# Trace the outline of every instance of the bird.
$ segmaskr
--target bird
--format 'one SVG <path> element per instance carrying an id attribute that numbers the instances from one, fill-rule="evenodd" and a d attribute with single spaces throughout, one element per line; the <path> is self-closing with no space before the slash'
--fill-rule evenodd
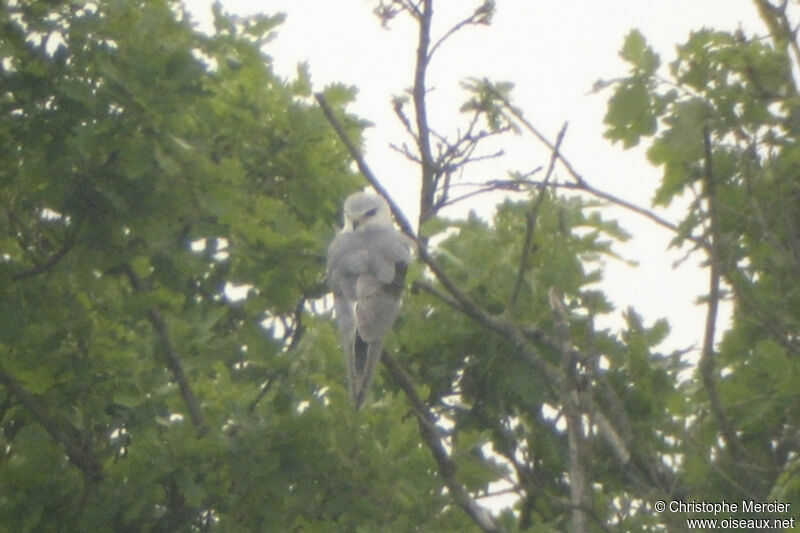
<path id="1" fill-rule="evenodd" d="M 389 205 L 383 197 L 368 192 L 356 192 L 344 201 L 344 226 L 329 245 L 327 256 L 327 280 L 333 293 L 335 314 L 345 359 L 349 395 L 357 411 L 363 405 L 382 352 L 383 342 L 399 313 L 405 278 L 411 259 L 413 241 L 394 228 Z"/>

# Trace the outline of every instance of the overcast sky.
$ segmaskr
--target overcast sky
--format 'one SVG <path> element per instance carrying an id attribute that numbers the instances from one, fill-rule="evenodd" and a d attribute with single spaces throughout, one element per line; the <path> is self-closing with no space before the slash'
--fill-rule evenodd
<path id="1" fill-rule="evenodd" d="M 626 66 L 617 55 L 626 33 L 637 27 L 667 62 L 674 59 L 675 45 L 686 41 L 690 31 L 705 27 L 726 30 L 742 28 L 747 32 L 765 32 L 751 0 L 499 0 L 492 26 L 471 28 L 455 35 L 437 54 L 428 75 L 430 94 L 429 112 L 432 125 L 441 133 L 452 134 L 461 123 L 458 109 L 465 96 L 458 83 L 467 76 L 514 82 L 513 101 L 538 129 L 553 139 L 565 120 L 570 125 L 561 150 L 579 172 L 596 187 L 647 207 L 661 173 L 648 165 L 641 149 L 626 152 L 604 140 L 602 122 L 609 93 L 590 94 L 593 82 L 625 75 Z M 359 95 L 350 110 L 375 125 L 366 132 L 367 161 L 411 219 L 416 218 L 419 186 L 418 170 L 387 145 L 408 141 L 394 116 L 389 100 L 412 84 L 417 29 L 407 20 L 395 20 L 387 32 L 371 12 L 375 2 L 364 0 L 224 0 L 224 10 L 238 15 L 285 12 L 287 19 L 268 48 L 277 75 L 293 79 L 298 62 L 308 62 L 315 91 L 336 81 L 358 87 Z M 631 304 L 650 322 L 661 317 L 669 318 L 673 332 L 664 349 L 700 346 L 705 309 L 695 305 L 696 298 L 707 290 L 707 275 L 690 261 L 675 269 L 671 265 L 684 252 L 666 249 L 672 236 L 644 219 L 625 212 L 608 209 L 605 216 L 618 218 L 634 238 L 616 249 L 627 259 L 638 262 L 636 269 L 614 260 L 607 263 L 605 289 L 620 311 Z M 469 181 L 504 178 L 509 170 L 526 171 L 547 163 L 549 155 L 531 137 L 504 137 L 502 145 L 507 157 L 475 168 Z M 438 0 L 434 5 L 433 41 L 478 5 L 480 0 Z M 210 29 L 210 0 L 185 0 L 201 27 Z M 485 218 L 491 215 L 490 201 L 472 203 L 450 214 L 461 214 L 474 206 Z M 677 211 L 664 215 L 677 221 Z"/>

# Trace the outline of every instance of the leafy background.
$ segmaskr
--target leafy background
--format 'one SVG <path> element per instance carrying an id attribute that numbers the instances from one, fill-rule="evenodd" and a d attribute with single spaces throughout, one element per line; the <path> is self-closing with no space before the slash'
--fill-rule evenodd
<path id="1" fill-rule="evenodd" d="M 82 2 L 19 0 L 3 3 L 0 26 L 0 529 L 11 531 L 636 531 L 684 529 L 683 515 L 653 513 L 654 500 L 798 501 L 800 286 L 800 165 L 797 69 L 800 53 L 787 6 L 756 0 L 768 36 L 700 29 L 665 64 L 636 30 L 627 35 L 620 54 L 631 66 L 625 77 L 597 86 L 608 94 L 607 137 L 626 148 L 642 144 L 663 175 L 650 217 L 675 201 L 690 198 L 681 220 L 672 226 L 675 246 L 686 243 L 706 262 L 709 279 L 701 361 L 689 369 L 683 353 L 658 350 L 676 316 L 647 325 L 633 307 L 623 311 L 624 325 L 614 330 L 596 326 L 596 320 L 614 311 L 598 282 L 626 232 L 597 209 L 615 200 L 570 171 L 558 139 L 548 143 L 553 155 L 538 175 L 497 174 L 485 186 L 514 194 L 487 221 L 473 215 L 449 220 L 439 213 L 451 198 L 449 169 L 470 164 L 470 149 L 489 137 L 537 132 L 512 101 L 512 84 L 468 79 L 464 127 L 455 152 L 422 121 L 409 128 L 422 177 L 420 261 L 411 270 L 403 312 L 387 345 L 387 361 L 365 410 L 354 412 L 345 393 L 343 366 L 326 303 L 323 265 L 343 197 L 363 186 L 348 150 L 312 97 L 307 69 L 290 82 L 274 75 L 266 51 L 281 16 L 230 17 L 216 7 L 214 34 L 197 33 L 180 3 L 163 0 Z M 322 92 L 347 137 L 359 144 L 366 121 L 346 113 L 356 88 L 333 84 Z M 433 3 L 372 2 L 384 24 L 408 15 L 423 26 Z M 394 102 L 399 116 L 419 118 L 425 80 L 417 79 L 409 95 Z M 487 0 L 466 13 L 466 26 L 488 25 L 495 6 Z M 734 307 L 733 323 L 714 344 L 718 306 L 724 300 Z M 514 496 L 513 508 L 486 510 L 480 501 L 500 491 Z M 244 299 L 230 299 L 229 286 L 251 286 Z M 551 173 L 557 164 L 567 169 L 561 182 Z"/>

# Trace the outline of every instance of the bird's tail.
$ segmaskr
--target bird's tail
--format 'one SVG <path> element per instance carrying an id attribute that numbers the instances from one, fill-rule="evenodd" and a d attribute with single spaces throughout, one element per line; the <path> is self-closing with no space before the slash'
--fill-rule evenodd
<path id="1" fill-rule="evenodd" d="M 350 381 L 350 394 L 356 409 L 360 408 L 366 399 L 368 391 L 382 353 L 382 341 L 377 341 L 365 342 L 360 335 L 356 334 L 355 339 L 352 378 Z"/>

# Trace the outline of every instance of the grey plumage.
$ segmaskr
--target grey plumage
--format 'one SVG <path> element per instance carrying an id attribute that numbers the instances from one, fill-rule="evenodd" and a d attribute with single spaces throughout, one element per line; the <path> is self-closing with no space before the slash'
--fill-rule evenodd
<path id="1" fill-rule="evenodd" d="M 344 228 L 334 239 L 328 249 L 328 280 L 334 295 L 334 306 L 342 347 L 345 355 L 349 392 L 356 408 L 361 408 L 381 355 L 383 342 L 398 314 L 406 270 L 410 262 L 412 241 L 394 229 L 388 205 L 384 199 L 373 194 L 359 192 L 348 197 L 344 204 Z"/>

